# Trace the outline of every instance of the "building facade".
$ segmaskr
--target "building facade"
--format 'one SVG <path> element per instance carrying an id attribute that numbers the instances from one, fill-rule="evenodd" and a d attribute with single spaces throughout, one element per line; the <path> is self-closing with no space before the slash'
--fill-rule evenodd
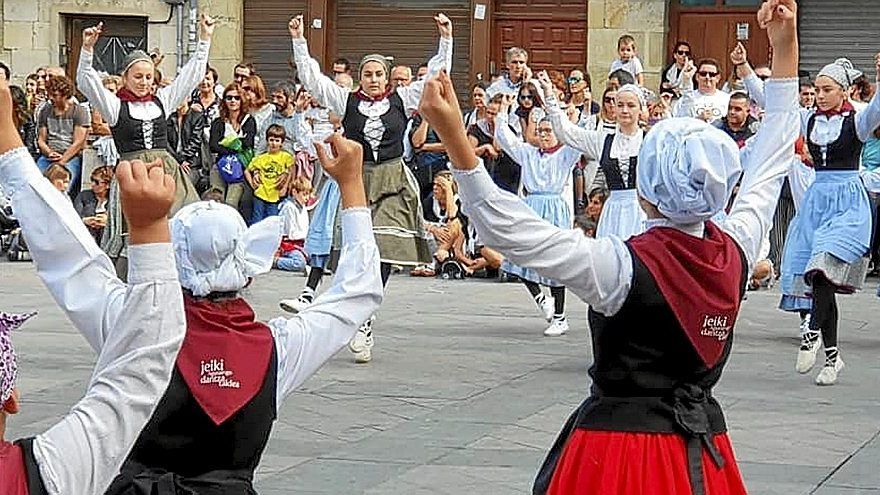
<path id="1" fill-rule="evenodd" d="M 211 64 L 219 70 L 223 81 L 230 80 L 233 65 L 241 60 L 252 61 L 268 81 L 290 78 L 293 73 L 286 23 L 292 15 L 303 14 L 309 27 L 307 34 L 312 54 L 326 66 L 339 56 L 357 62 L 366 52 L 378 52 L 394 57 L 394 63 L 415 66 L 431 57 L 436 49 L 436 30 L 431 19 L 436 12 L 446 12 L 455 22 L 454 76 L 461 87 L 504 69 L 503 51 L 513 45 L 529 48 L 532 68 L 588 69 L 598 87 L 605 79 L 611 62 L 617 57 L 617 39 L 623 34 L 633 35 L 646 72 L 646 86 L 656 87 L 676 39 L 689 40 L 696 56 L 717 58 L 725 75 L 732 71 L 727 54 L 739 40 L 747 46 L 751 60 L 759 64 L 769 61 L 769 43 L 754 19 L 760 0 L 0 0 L 2 8 L 0 59 L 11 66 L 18 81 L 38 66 L 61 65 L 72 75 L 78 58 L 82 28 L 104 20 L 107 35 L 99 46 L 101 67 L 111 73 L 127 51 L 136 48 L 157 49 L 166 55 L 160 70 L 172 76 L 176 69 L 178 52 L 187 53 L 196 35 L 193 14 L 199 11 L 209 12 L 219 20 L 211 53 Z M 850 56 L 858 67 L 871 70 L 873 54 L 880 48 L 880 34 L 873 25 L 880 16 L 880 1 L 848 0 L 800 0 L 803 70 L 815 73 L 822 64 L 841 56 Z"/>

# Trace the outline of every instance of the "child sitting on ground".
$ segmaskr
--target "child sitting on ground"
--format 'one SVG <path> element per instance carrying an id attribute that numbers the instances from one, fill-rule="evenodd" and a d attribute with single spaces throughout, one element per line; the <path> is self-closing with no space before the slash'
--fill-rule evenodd
<path id="1" fill-rule="evenodd" d="M 288 186 L 284 187 L 283 193 L 289 192 L 289 196 L 281 204 L 281 215 L 283 219 L 283 237 L 277 254 L 273 264 L 275 268 L 286 271 L 297 271 L 305 273 L 308 259 L 304 249 L 304 244 L 309 228 L 309 217 L 306 205 L 312 193 L 312 187 L 309 181 L 303 177 L 299 177 L 290 181 Z"/>
<path id="2" fill-rule="evenodd" d="M 44 175 L 54 187 L 61 192 L 66 194 L 66 192 L 70 184 L 71 178 L 72 176 L 70 172 L 65 166 L 58 164 L 54 164 L 45 170 Z"/>

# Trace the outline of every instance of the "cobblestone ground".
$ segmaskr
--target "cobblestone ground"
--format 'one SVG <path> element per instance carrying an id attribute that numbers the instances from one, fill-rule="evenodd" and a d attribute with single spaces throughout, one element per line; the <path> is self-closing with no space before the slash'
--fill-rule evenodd
<path id="1" fill-rule="evenodd" d="M 545 324 L 522 286 L 481 281 L 426 280 L 395 276 L 375 328 L 374 362 L 356 366 L 344 350 L 284 404 L 257 475 L 256 487 L 261 494 L 528 494 L 533 476 L 563 421 L 583 397 L 588 385 L 586 370 L 590 357 L 583 303 L 573 301 L 567 308 L 573 331 L 555 340 L 541 336 Z M 797 318 L 775 310 L 779 294 L 774 290 L 749 294 L 738 323 L 733 356 L 716 393 L 725 407 L 732 439 L 750 494 L 880 494 L 880 325 L 874 317 L 880 304 L 873 294 L 877 280 L 869 280 L 870 291 L 841 299 L 841 354 L 847 364 L 836 387 L 821 388 L 813 384 L 814 375 L 795 374 Z M 14 336 L 20 356 L 23 412 L 10 422 L 9 438 L 37 433 L 55 422 L 82 395 L 95 356 L 50 299 L 30 264 L 1 263 L 0 268 L 0 308 L 11 311 L 39 308 L 42 314 Z M 295 295 L 304 283 L 303 277 L 274 273 L 257 281 L 246 293 L 261 318 L 277 316 L 277 297 Z"/>

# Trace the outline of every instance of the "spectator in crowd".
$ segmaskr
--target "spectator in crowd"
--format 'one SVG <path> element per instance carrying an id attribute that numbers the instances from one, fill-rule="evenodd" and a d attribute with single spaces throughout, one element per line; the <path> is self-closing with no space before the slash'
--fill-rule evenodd
<path id="1" fill-rule="evenodd" d="M 512 113 L 510 125 L 517 135 L 527 142 L 534 146 L 538 141 L 536 130 L 537 123 L 547 115 L 543 108 L 544 103 L 539 92 L 534 84 L 530 82 L 526 82 L 518 89 L 516 110 Z"/>
<path id="2" fill-rule="evenodd" d="M 233 82 L 234 82 L 240 85 L 243 85 L 246 79 L 251 76 L 256 74 L 253 64 L 244 62 L 240 62 L 234 67 L 233 74 Z"/>
<path id="3" fill-rule="evenodd" d="M 671 117 L 671 107 L 664 99 L 658 99 L 649 104 L 649 117 L 647 127 L 649 129 L 659 122 Z"/>
<path id="4" fill-rule="evenodd" d="M 610 88 L 616 91 L 616 90 L 625 85 L 631 84 L 635 85 L 635 79 L 629 71 L 622 69 L 617 69 L 609 74 L 606 88 Z"/>
<path id="5" fill-rule="evenodd" d="M 683 96 L 679 101 L 674 113 L 675 117 L 691 117 L 700 119 L 712 124 L 721 118 L 727 113 L 729 95 L 717 88 L 720 78 L 719 64 L 715 59 L 707 58 L 701 60 L 696 64 L 689 63 L 684 70 Z M 693 75 L 697 75 L 698 87 L 695 91 L 692 85 Z"/>
<path id="6" fill-rule="evenodd" d="M 283 149 L 283 145 L 286 139 L 286 133 L 283 126 L 275 124 L 268 127 L 266 133 L 267 151 L 255 157 L 250 163 L 244 173 L 247 181 L 254 192 L 253 214 L 251 218 L 251 224 L 255 224 L 265 218 L 279 214 L 281 199 L 286 196 L 287 190 L 288 175 L 294 160 L 292 155 Z"/>
<path id="7" fill-rule="evenodd" d="M 90 189 L 82 190 L 74 201 L 74 207 L 88 229 L 97 242 L 100 242 L 107 219 L 107 205 L 109 189 L 113 176 L 113 168 L 108 166 L 101 166 L 93 170 L 90 175 Z"/>
<path id="8" fill-rule="evenodd" d="M 335 75 L 334 80 L 337 85 L 350 91 L 353 90 L 354 85 L 354 81 L 351 75 L 343 72 Z"/>
<path id="9" fill-rule="evenodd" d="M 484 82 L 480 81 L 471 86 L 471 97 L 472 109 L 469 111 L 465 111 L 464 117 L 464 121 L 466 128 L 469 128 L 478 121 L 486 117 L 487 109 L 487 101 L 486 90 L 488 86 Z"/>
<path id="10" fill-rule="evenodd" d="M 183 172 L 189 176 L 191 182 L 197 186 L 196 190 L 200 193 L 206 189 L 207 171 L 203 169 L 203 163 L 201 155 L 204 136 L 205 120 L 203 113 L 190 107 L 188 100 L 184 99 L 178 108 L 170 114 L 167 123 L 167 137 L 168 149 L 178 162 Z M 205 180 L 201 180 L 204 174 Z"/>
<path id="11" fill-rule="evenodd" d="M 447 169 L 448 158 L 445 153 L 445 145 L 440 142 L 439 138 L 426 121 L 417 114 L 412 118 L 412 130 L 409 137 L 414 151 L 414 158 L 412 167 L 420 188 L 420 197 L 423 202 L 430 194 L 434 177 L 441 171 Z"/>
<path id="12" fill-rule="evenodd" d="M 345 58 L 337 58 L 332 65 L 332 72 L 334 76 L 341 74 L 345 74 L 351 76 L 351 64 L 349 60 Z"/>
<path id="13" fill-rule="evenodd" d="M 258 130 L 262 128 L 267 120 L 269 119 L 276 108 L 273 104 L 269 102 L 268 93 L 261 77 L 253 75 L 245 79 L 244 83 L 241 85 L 242 95 L 244 99 L 244 103 L 248 108 L 251 115 L 255 120 Z M 266 137 L 258 134 L 256 141 L 256 149 L 264 149 L 266 144 L 262 142 Z"/>
<path id="14" fill-rule="evenodd" d="M 391 90 L 394 91 L 398 87 L 403 86 L 407 86 L 413 81 L 413 76 L 411 68 L 406 65 L 395 65 L 391 71 Z"/>
<path id="15" fill-rule="evenodd" d="M 305 240 L 309 230 L 309 214 L 306 206 L 313 191 L 311 184 L 304 178 L 300 177 L 289 181 L 289 184 L 285 187 L 287 196 L 281 203 L 280 212 L 283 222 L 283 234 L 280 246 L 273 263 L 274 268 L 286 271 L 306 273 L 308 258 L 304 248 Z"/>
<path id="16" fill-rule="evenodd" d="M 12 99 L 12 115 L 13 121 L 25 146 L 30 154 L 35 160 L 41 154 L 37 146 L 37 126 L 28 108 L 27 96 L 24 90 L 17 86 L 9 86 Z"/>
<path id="17" fill-rule="evenodd" d="M 36 162 L 41 171 L 46 171 L 51 164 L 63 165 L 70 172 L 71 176 L 69 195 L 73 198 L 79 193 L 79 185 L 81 170 L 81 153 L 86 142 L 91 119 L 86 109 L 72 101 L 73 91 L 72 82 L 65 76 L 52 76 L 46 84 L 48 98 L 47 104 L 43 105 L 37 118 L 38 132 L 38 144 L 41 154 Z"/>
<path id="18" fill-rule="evenodd" d="M 53 163 L 45 170 L 44 175 L 49 181 L 55 189 L 62 193 L 67 193 L 70 187 L 71 178 L 72 176 L 70 172 L 63 164 Z"/>
<path id="19" fill-rule="evenodd" d="M 45 93 L 40 93 L 39 88 L 39 76 L 35 73 L 27 75 L 26 80 L 25 87 L 27 99 L 27 108 L 32 113 L 37 105 L 45 99 Z"/>
<path id="20" fill-rule="evenodd" d="M 676 42 L 675 46 L 672 53 L 673 57 L 672 61 L 663 69 L 660 90 L 669 89 L 673 90 L 677 93 L 683 82 L 682 80 L 684 68 L 692 58 L 692 49 L 690 45 L 687 41 L 680 40 Z"/>
<path id="21" fill-rule="evenodd" d="M 812 81 L 808 79 L 802 79 L 800 83 L 799 94 L 799 103 L 802 108 L 807 109 L 811 109 L 815 108 L 816 100 L 816 89 Z"/>
<path id="22" fill-rule="evenodd" d="M 851 100 L 855 103 L 865 106 L 870 102 L 875 90 L 873 86 L 865 75 L 863 75 L 853 80 L 850 91 L 851 95 Z"/>
<path id="23" fill-rule="evenodd" d="M 644 82 L 644 69 L 640 60 L 637 55 L 637 50 L 635 40 L 631 35 L 623 35 L 618 40 L 618 58 L 612 62 L 609 72 L 609 75 L 619 69 L 624 70 L 632 75 L 639 86 L 643 86 Z"/>
<path id="24" fill-rule="evenodd" d="M 257 128 L 255 120 L 249 113 L 247 105 L 242 96 L 243 92 L 238 83 L 233 82 L 225 88 L 221 105 L 219 118 L 214 121 L 211 127 L 209 148 L 217 157 L 216 165 L 211 170 L 212 176 L 211 183 L 212 187 L 225 191 L 225 203 L 237 209 L 245 188 L 244 170 L 247 165 L 239 155 L 253 152 Z M 227 164 L 232 168 L 224 168 Z"/>
<path id="25" fill-rule="evenodd" d="M 588 203 L 585 210 L 586 217 L 598 225 L 605 202 L 608 196 L 608 190 L 603 187 L 596 187 L 591 190 L 588 196 Z"/>
<path id="26" fill-rule="evenodd" d="M 592 90 L 591 79 L 588 74 L 580 70 L 576 69 L 571 71 L 567 79 L 568 89 L 570 96 L 570 103 L 576 107 L 580 119 L 600 113 L 601 105 L 592 99 Z"/>
<path id="27" fill-rule="evenodd" d="M 577 215 L 574 220 L 574 226 L 582 231 L 586 237 L 595 238 L 595 233 L 597 226 L 597 222 L 590 219 L 585 215 Z"/>
<path id="28" fill-rule="evenodd" d="M 441 265 L 452 258 L 460 262 L 464 261 L 473 262 L 466 255 L 465 251 L 466 237 L 466 227 L 465 218 L 460 210 L 460 201 L 457 195 L 457 187 L 450 171 L 442 170 L 433 179 L 431 192 L 425 197 L 422 207 L 426 222 L 426 230 L 432 237 L 434 244 L 434 259 Z M 435 275 L 435 269 L 429 264 L 415 269 L 410 274 L 416 276 L 431 276 Z"/>
<path id="29" fill-rule="evenodd" d="M 267 142 L 265 138 L 268 129 L 273 125 L 279 125 L 285 130 L 285 139 L 283 145 L 283 149 L 292 155 L 296 153 L 295 145 L 296 123 L 294 115 L 296 110 L 295 105 L 297 94 L 296 88 L 288 82 L 279 82 L 272 86 L 271 93 L 271 103 L 275 107 L 269 118 L 263 122 L 261 127 L 258 128 L 258 135 L 265 136 L 256 142 L 256 153 L 264 153 L 267 149 Z"/>
<path id="30" fill-rule="evenodd" d="M 426 75 L 428 74 L 429 68 L 428 63 L 424 62 L 421 62 L 417 68 L 417 72 L 416 77 L 417 80 L 423 80 Z"/>
<path id="31" fill-rule="evenodd" d="M 512 47 L 505 52 L 505 60 L 507 67 L 507 73 L 498 80 L 493 82 L 487 90 L 487 97 L 491 98 L 493 96 L 500 93 L 513 95 L 517 95 L 520 88 L 524 83 L 532 78 L 532 72 L 528 65 L 528 52 L 522 48 L 518 47 Z M 516 110 L 513 107 L 511 111 Z"/>
<path id="32" fill-rule="evenodd" d="M 98 137 L 92 142 L 92 146 L 105 166 L 115 167 L 119 159 L 119 154 L 112 136 L 112 130 L 96 106 L 92 106 L 90 135 Z M 102 79 L 102 85 L 111 93 L 115 95 L 122 85 L 122 79 L 118 76 L 107 76 Z"/>
<path id="33" fill-rule="evenodd" d="M 497 94 L 491 98 L 486 108 L 486 116 L 470 126 L 467 131 L 469 140 L 477 156 L 481 157 L 494 182 L 501 188 L 509 192 L 516 194 L 519 189 L 521 166 L 503 151 L 495 138 L 495 127 L 497 123 L 496 118 L 504 103 L 505 94 Z"/>
<path id="34" fill-rule="evenodd" d="M 737 144 L 742 149 L 745 145 L 747 140 L 751 138 L 757 131 L 760 126 L 760 122 L 749 113 L 749 97 L 745 92 L 737 91 L 730 96 L 727 115 L 715 123 L 715 126 L 727 133 Z"/>
<path id="35" fill-rule="evenodd" d="M 191 100 L 191 106 L 202 113 L 206 121 L 206 125 L 208 128 L 219 115 L 220 106 L 223 90 L 222 85 L 219 94 L 216 89 L 218 82 L 218 72 L 212 67 L 207 67 L 205 74 Z"/>

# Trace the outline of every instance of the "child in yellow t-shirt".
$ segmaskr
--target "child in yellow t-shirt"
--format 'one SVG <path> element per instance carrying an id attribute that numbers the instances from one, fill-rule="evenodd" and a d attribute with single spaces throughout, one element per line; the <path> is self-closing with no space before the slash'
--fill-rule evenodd
<path id="1" fill-rule="evenodd" d="M 267 152 L 259 155 L 252 160 L 245 171 L 245 178 L 254 190 L 253 212 L 251 220 L 252 224 L 274 215 L 278 215 L 281 201 L 287 181 L 289 168 L 294 164 L 294 157 L 282 148 L 286 135 L 284 128 L 274 123 L 266 130 Z"/>

